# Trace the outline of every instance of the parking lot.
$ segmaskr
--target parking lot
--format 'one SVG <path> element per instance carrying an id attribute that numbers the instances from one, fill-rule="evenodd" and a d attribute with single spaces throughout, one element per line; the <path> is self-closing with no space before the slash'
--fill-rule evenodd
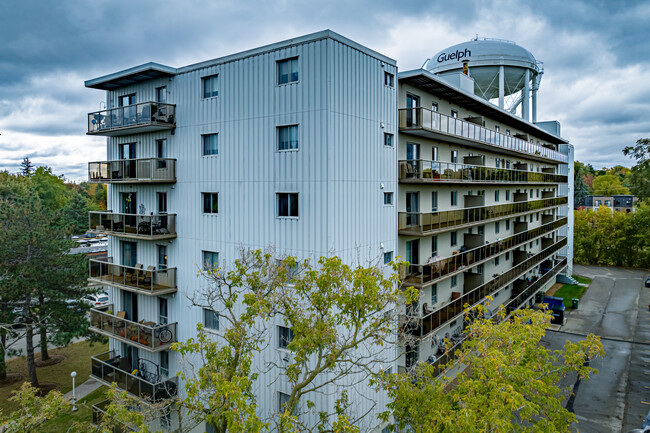
<path id="1" fill-rule="evenodd" d="M 573 406 L 578 422 L 577 426 L 581 432 L 625 432 L 641 427 L 643 420 L 650 409 L 650 312 L 648 306 L 650 302 L 650 290 L 643 287 L 647 272 L 640 270 L 583 266 L 575 265 L 574 274 L 583 275 L 593 279 L 590 287 L 581 300 L 579 308 L 568 313 L 566 324 L 555 331 L 548 331 L 543 343 L 550 349 L 558 349 L 563 346 L 566 340 L 578 341 L 591 332 L 600 336 L 606 352 L 605 358 L 595 360 L 590 364 L 600 372 L 588 382 L 581 381 L 578 387 Z M 567 378 L 564 385 L 575 386 L 576 376 Z"/>

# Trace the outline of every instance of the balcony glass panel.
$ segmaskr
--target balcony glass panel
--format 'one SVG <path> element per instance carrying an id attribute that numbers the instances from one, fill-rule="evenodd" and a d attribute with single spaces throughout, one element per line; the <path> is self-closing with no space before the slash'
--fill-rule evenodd
<path id="1" fill-rule="evenodd" d="M 101 259 L 91 259 L 89 265 L 89 279 L 100 284 L 105 284 L 140 293 L 154 296 L 166 293 L 172 293 L 176 291 L 176 268 L 158 269 L 157 271 L 154 266 L 149 266 L 145 270 L 141 264 L 134 267 L 114 264 L 112 257 Z"/>
<path id="2" fill-rule="evenodd" d="M 122 128 L 130 128 L 140 126 L 147 126 L 154 125 L 164 127 L 174 127 L 175 123 L 175 105 L 153 102 L 145 102 L 143 103 L 94 112 L 88 114 L 88 134 L 99 134 Z"/>
<path id="3" fill-rule="evenodd" d="M 107 161 L 91 162 L 88 165 L 89 182 L 101 183 L 129 183 L 152 182 L 159 182 L 163 183 L 176 181 L 175 168 L 176 160 L 163 158 L 145 158 L 143 159 L 134 159 Z"/>
<path id="4" fill-rule="evenodd" d="M 176 214 L 142 215 L 95 211 L 89 212 L 89 227 L 90 231 L 120 236 L 151 238 L 167 238 L 176 236 L 175 223 Z"/>

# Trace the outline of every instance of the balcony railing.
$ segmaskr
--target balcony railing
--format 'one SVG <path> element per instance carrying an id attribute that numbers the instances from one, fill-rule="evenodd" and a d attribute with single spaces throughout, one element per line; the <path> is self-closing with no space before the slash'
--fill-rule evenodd
<path id="1" fill-rule="evenodd" d="M 89 181 L 92 183 L 172 183 L 176 182 L 175 166 L 177 160 L 162 158 L 144 158 L 142 159 L 131 159 L 121 160 L 92 162 L 88 163 L 88 169 Z"/>
<path id="2" fill-rule="evenodd" d="M 455 273 L 470 266 L 481 263 L 503 252 L 517 247 L 566 225 L 568 221 L 567 216 L 553 222 L 476 248 L 457 253 L 445 258 L 434 258 L 426 265 L 403 265 L 400 270 L 403 284 L 418 287 L 428 286 L 442 277 Z"/>
<path id="3" fill-rule="evenodd" d="M 421 236 L 462 226 L 481 224 L 506 217 L 530 213 L 568 204 L 568 197 L 555 197 L 555 198 L 478 207 L 428 213 L 420 213 L 398 212 L 398 227 L 400 234 Z"/>
<path id="4" fill-rule="evenodd" d="M 94 112 L 88 114 L 88 135 L 100 135 L 113 136 L 169 129 L 175 128 L 175 105 L 155 102 L 146 102 L 137 104 Z"/>
<path id="5" fill-rule="evenodd" d="M 446 304 L 438 309 L 419 319 L 411 319 L 407 322 L 408 326 L 405 327 L 405 331 L 416 337 L 422 338 L 437 330 L 446 324 L 462 315 L 466 304 L 473 306 L 481 302 L 488 296 L 502 289 L 535 266 L 547 259 L 550 255 L 554 254 L 567 245 L 567 239 L 564 237 L 534 256 L 522 262 L 492 279 Z"/>
<path id="6" fill-rule="evenodd" d="M 421 130 L 444 134 L 471 140 L 492 146 L 526 154 L 539 158 L 543 158 L 564 163 L 568 163 L 568 156 L 556 151 L 540 145 L 534 144 L 516 137 L 500 133 L 472 123 L 448 116 L 438 112 L 422 107 L 406 108 L 399 109 L 399 129 L 404 131 L 415 130 Z"/>
<path id="7" fill-rule="evenodd" d="M 92 423 L 95 425 L 99 425 L 102 421 L 103 416 L 105 416 L 107 407 L 111 404 L 111 400 L 107 399 L 92 406 Z M 125 433 L 136 432 L 137 430 L 122 423 L 119 424 L 112 427 L 111 426 L 109 431 L 112 433 Z"/>
<path id="8" fill-rule="evenodd" d="M 168 349 L 173 343 L 177 341 L 177 323 L 165 324 L 159 324 L 149 321 L 134 322 L 124 318 L 125 312 L 118 312 L 115 314 L 109 314 L 113 309 L 113 305 L 109 305 L 101 310 L 97 309 L 91 309 L 90 312 L 91 325 L 89 329 L 100 334 L 113 338 L 142 349 L 152 352 L 156 352 Z"/>
<path id="9" fill-rule="evenodd" d="M 138 365 L 132 365 L 132 359 L 118 355 L 113 350 L 99 355 L 91 357 L 91 376 L 105 383 L 115 383 L 119 389 L 124 390 L 133 395 L 146 401 L 157 402 L 173 398 L 177 395 L 178 387 L 177 377 L 167 378 L 161 376 L 158 371 L 147 371 L 148 367 L 144 367 L 152 363 L 139 362 Z M 137 370 L 137 375 L 131 374 Z"/>
<path id="10" fill-rule="evenodd" d="M 172 238 L 176 237 L 175 222 L 176 214 L 148 215 L 139 215 L 133 214 L 115 213 L 108 211 L 91 211 L 89 214 L 89 227 L 91 232 L 100 233 L 129 238 L 146 239 L 154 240 Z"/>
<path id="11" fill-rule="evenodd" d="M 524 184 L 529 183 L 537 184 L 550 183 L 556 184 L 567 183 L 568 179 L 567 175 L 562 175 L 549 173 L 535 172 L 462 164 L 425 160 L 399 160 L 399 180 L 403 182 L 416 183 L 504 183 Z"/>
<path id="12" fill-rule="evenodd" d="M 140 293 L 145 295 L 154 296 L 176 292 L 176 268 L 169 268 L 156 270 L 152 265 L 143 270 L 143 265 L 137 263 L 135 267 L 113 264 L 113 257 L 108 257 L 101 259 L 91 259 L 89 265 L 89 280 L 96 283 L 112 286 L 125 290 Z"/>

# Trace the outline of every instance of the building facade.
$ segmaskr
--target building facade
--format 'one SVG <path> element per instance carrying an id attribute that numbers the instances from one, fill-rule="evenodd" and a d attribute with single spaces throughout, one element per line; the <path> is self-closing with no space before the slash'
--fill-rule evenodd
<path id="1" fill-rule="evenodd" d="M 385 263 L 399 256 L 411 263 L 401 271 L 404 283 L 420 288 L 420 302 L 401 315 L 411 318 L 399 346 L 391 349 L 394 370 L 411 368 L 417 361 L 440 362 L 440 339 L 458 334 L 462 326 L 457 305 L 480 302 L 492 294 L 491 310 L 502 304 L 511 309 L 528 304 L 536 292 L 553 283 L 556 274 L 570 268 L 572 250 L 567 240 L 572 206 L 568 206 L 572 147 L 557 134 L 523 120 L 422 70 L 398 73 L 395 61 L 328 30 L 181 68 L 150 63 L 87 81 L 85 86 L 106 91 L 106 109 L 88 114 L 88 134 L 107 136 L 107 160 L 88 163 L 90 182 L 108 183 L 108 211 L 90 213 L 90 230 L 109 235 L 109 259 L 90 261 L 90 281 L 107 286 L 113 303 L 106 311 L 92 311 L 92 329 L 110 338 L 110 352 L 92 357 L 92 375 L 141 397 L 166 398 L 184 393 L 176 374 L 182 367 L 170 344 L 193 337 L 198 322 L 219 333 L 218 315 L 192 306 L 190 298 L 205 283 L 196 277 L 198 269 L 215 265 L 226 267 L 239 256 L 241 248 L 273 248 L 278 255 L 305 258 L 336 255 L 351 264 Z M 289 389 L 277 372 L 260 376 L 255 386 L 261 417 L 271 417 Z M 371 401 L 351 395 L 354 411 L 371 413 L 363 431 L 383 428 L 373 418 L 385 403 L 385 395 Z M 280 332 L 271 331 L 273 340 L 256 361 L 259 367 L 284 357 Z M 300 413 L 306 422 L 318 423 L 317 410 L 334 407 L 336 392 L 316 398 L 316 411 Z M 362 397 L 369 393 L 367 385 L 356 385 L 353 391 Z"/>
<path id="2" fill-rule="evenodd" d="M 588 195 L 585 199 L 585 207 L 596 211 L 601 205 L 609 208 L 613 211 L 630 212 L 634 211 L 634 206 L 638 199 L 639 198 L 631 195 L 614 195 L 610 196 Z"/>

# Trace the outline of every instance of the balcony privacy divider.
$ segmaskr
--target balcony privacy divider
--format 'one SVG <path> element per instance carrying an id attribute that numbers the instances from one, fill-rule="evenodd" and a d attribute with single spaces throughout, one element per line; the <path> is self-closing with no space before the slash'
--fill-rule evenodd
<path id="1" fill-rule="evenodd" d="M 569 177 L 564 175 L 540 172 L 533 172 L 510 169 L 500 168 L 425 160 L 399 160 L 399 180 L 404 181 L 440 182 L 457 183 L 467 182 L 476 183 L 482 182 L 489 183 L 549 183 L 554 184 L 567 183 Z"/>
<path id="2" fill-rule="evenodd" d="M 176 214 L 140 215 L 133 214 L 117 213 L 109 211 L 91 211 L 89 214 L 89 227 L 91 231 L 96 232 L 112 234 L 119 234 L 137 236 L 146 236 L 153 237 L 155 236 L 168 237 L 176 234 L 175 225 Z"/>
<path id="3" fill-rule="evenodd" d="M 402 278 L 403 284 L 423 286 L 425 284 L 434 282 L 442 277 L 478 263 L 495 256 L 506 250 L 514 248 L 553 231 L 567 224 L 569 218 L 563 217 L 555 221 L 535 228 L 494 242 L 489 244 L 462 252 L 458 251 L 451 256 L 442 258 L 434 257 L 425 265 L 416 264 L 402 267 L 400 271 Z"/>
<path id="4" fill-rule="evenodd" d="M 91 134 L 109 130 L 130 127 L 141 125 L 159 124 L 166 125 L 174 125 L 175 121 L 175 105 L 156 102 L 146 102 L 137 104 L 94 112 L 88 114 L 88 133 Z"/>
<path id="5" fill-rule="evenodd" d="M 568 198 L 564 196 L 531 201 L 529 201 L 485 206 L 427 213 L 418 213 L 398 212 L 398 229 L 409 234 L 424 235 L 452 227 L 468 224 L 479 223 L 502 218 L 506 216 L 538 211 L 567 204 Z"/>
<path id="6" fill-rule="evenodd" d="M 101 183 L 119 183 L 156 182 L 166 183 L 176 181 L 176 160 L 168 158 L 142 158 L 138 159 L 129 159 L 106 161 L 88 162 L 88 173 L 90 182 Z"/>
<path id="7" fill-rule="evenodd" d="M 399 109 L 399 130 L 423 130 L 435 132 L 476 141 L 492 146 L 529 154 L 564 163 L 568 163 L 568 156 L 557 151 L 546 147 L 540 144 L 535 144 L 528 141 L 488 129 L 470 122 L 448 116 L 436 111 L 422 107 Z"/>

